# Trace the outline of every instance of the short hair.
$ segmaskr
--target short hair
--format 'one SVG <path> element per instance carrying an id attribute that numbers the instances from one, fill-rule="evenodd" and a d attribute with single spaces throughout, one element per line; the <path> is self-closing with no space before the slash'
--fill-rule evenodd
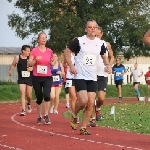
<path id="1" fill-rule="evenodd" d="M 98 30 L 102 30 L 101 31 L 103 34 L 103 30 L 102 27 L 98 26 Z"/>
<path id="2" fill-rule="evenodd" d="M 28 45 L 23 45 L 21 49 L 21 51 L 26 50 L 26 48 L 30 48 L 30 46 Z"/>
<path id="3" fill-rule="evenodd" d="M 87 23 L 90 22 L 96 22 L 97 24 L 96 20 L 92 19 L 88 19 L 90 20 L 87 20 L 85 24 L 85 28 L 87 28 Z M 98 27 L 98 24 L 97 25 Z"/>
<path id="4" fill-rule="evenodd" d="M 116 59 L 119 59 L 121 62 L 121 58 L 117 57 Z"/>

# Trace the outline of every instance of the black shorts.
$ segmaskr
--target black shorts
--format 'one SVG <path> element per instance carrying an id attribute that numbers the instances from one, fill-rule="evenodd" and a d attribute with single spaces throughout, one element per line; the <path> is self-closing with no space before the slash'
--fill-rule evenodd
<path id="1" fill-rule="evenodd" d="M 97 76 L 97 77 L 98 91 L 102 91 L 106 92 L 107 86 L 107 77 L 101 76 Z"/>
<path id="2" fill-rule="evenodd" d="M 139 86 L 140 82 L 133 82 L 133 86 L 136 84 L 138 84 Z"/>
<path id="3" fill-rule="evenodd" d="M 69 94 L 69 90 L 68 87 L 65 87 L 66 83 L 67 82 L 63 82 L 63 85 L 65 90 L 65 94 Z"/>
<path id="4" fill-rule="evenodd" d="M 17 82 L 19 84 L 25 84 L 31 86 L 33 86 L 32 82 L 32 78 L 19 78 Z"/>
<path id="5" fill-rule="evenodd" d="M 116 87 L 118 87 L 118 85 L 121 85 L 122 87 L 123 81 L 124 80 L 115 80 Z"/>
<path id="6" fill-rule="evenodd" d="M 88 92 L 95 92 L 96 94 L 97 88 L 97 81 L 90 80 L 78 79 L 74 79 L 75 87 L 77 92 L 78 92 L 82 90 L 86 90 Z"/>
<path id="7" fill-rule="evenodd" d="M 71 81 L 71 85 L 67 87 L 75 86 L 74 79 L 68 79 L 67 77 L 66 82 L 69 81 Z"/>

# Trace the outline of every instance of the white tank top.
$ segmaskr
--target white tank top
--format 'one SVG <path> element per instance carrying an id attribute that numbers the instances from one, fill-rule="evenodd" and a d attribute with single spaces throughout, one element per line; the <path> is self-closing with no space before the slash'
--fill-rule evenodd
<path id="1" fill-rule="evenodd" d="M 71 74 L 70 71 L 70 67 L 68 65 L 67 68 L 66 79 L 73 79 L 74 78 L 74 74 Z M 74 60 L 74 56 L 71 52 L 71 61 L 74 66 L 75 61 Z"/>
<path id="2" fill-rule="evenodd" d="M 99 59 L 98 65 L 97 74 L 98 76 L 102 76 L 107 77 L 108 75 L 107 71 L 106 73 L 105 71 L 105 67 L 106 67 L 103 62 L 103 60 L 100 56 Z M 108 58 L 108 51 L 106 51 L 106 55 Z"/>

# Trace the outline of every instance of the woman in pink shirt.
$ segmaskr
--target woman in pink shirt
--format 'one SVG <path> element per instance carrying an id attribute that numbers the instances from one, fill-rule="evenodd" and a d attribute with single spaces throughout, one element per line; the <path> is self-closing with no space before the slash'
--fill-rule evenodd
<path id="1" fill-rule="evenodd" d="M 50 106 L 50 94 L 53 80 L 52 79 L 52 74 L 50 69 L 50 65 L 52 62 L 53 55 L 53 51 L 50 49 L 46 47 L 47 36 L 46 35 L 44 32 L 41 32 L 38 36 L 37 43 L 38 41 L 38 47 L 33 48 L 30 54 L 29 60 L 28 62 L 28 66 L 33 66 L 33 76 L 32 80 L 33 84 L 33 89 L 34 87 L 36 97 L 37 109 L 38 115 L 37 124 L 42 124 L 42 102 L 44 98 L 45 115 L 44 113 L 45 124 L 51 124 L 48 114 Z"/>

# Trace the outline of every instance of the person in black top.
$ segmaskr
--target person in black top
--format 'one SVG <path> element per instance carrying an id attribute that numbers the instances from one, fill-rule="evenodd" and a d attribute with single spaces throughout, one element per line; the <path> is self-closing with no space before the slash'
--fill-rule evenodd
<path id="1" fill-rule="evenodd" d="M 18 77 L 18 81 L 20 92 L 20 99 L 22 110 L 20 115 L 23 116 L 25 115 L 25 106 L 26 104 L 25 97 L 27 94 L 27 102 L 28 100 L 27 107 L 27 112 L 29 112 L 29 114 L 32 110 L 30 103 L 32 99 L 32 72 L 33 68 L 32 67 L 28 67 L 27 64 L 29 58 L 30 52 L 30 46 L 28 45 L 23 45 L 21 49 L 21 52 L 23 52 L 19 55 L 15 56 L 13 61 L 10 67 L 9 72 L 9 76 L 13 75 L 12 74 L 13 69 L 14 69 L 16 65 L 17 67 Z"/>

